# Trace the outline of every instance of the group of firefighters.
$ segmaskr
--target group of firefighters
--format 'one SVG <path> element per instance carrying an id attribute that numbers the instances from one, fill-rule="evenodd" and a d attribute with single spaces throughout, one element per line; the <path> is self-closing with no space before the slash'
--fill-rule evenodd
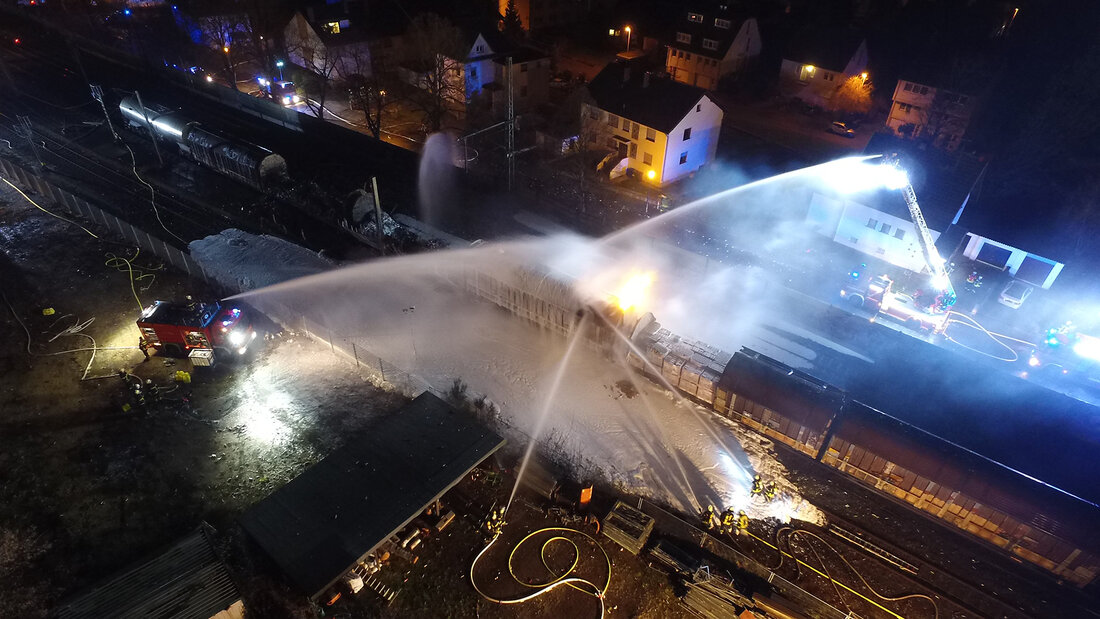
<path id="1" fill-rule="evenodd" d="M 709 530 L 716 531 L 723 534 L 734 534 L 739 535 L 748 527 L 749 519 L 745 511 L 741 510 L 735 513 L 733 507 L 728 507 L 720 515 L 713 505 L 708 505 L 702 514 L 703 525 Z M 766 502 L 776 497 L 777 489 L 775 482 L 763 482 L 760 476 L 756 475 L 753 480 L 751 491 L 751 496 L 762 496 Z"/>
<path id="2" fill-rule="evenodd" d="M 485 523 L 485 530 L 487 535 L 491 538 L 497 537 L 501 532 L 506 524 L 505 518 L 506 509 L 505 505 L 500 507 L 491 509 Z"/>

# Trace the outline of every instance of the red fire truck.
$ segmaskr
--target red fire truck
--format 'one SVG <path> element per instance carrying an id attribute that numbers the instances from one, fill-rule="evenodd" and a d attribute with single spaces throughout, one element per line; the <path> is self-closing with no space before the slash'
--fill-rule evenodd
<path id="1" fill-rule="evenodd" d="M 238 307 L 224 306 L 219 302 L 203 303 L 190 301 L 181 303 L 157 301 L 144 310 L 137 323 L 146 344 L 152 348 L 174 356 L 188 356 L 194 365 L 205 366 L 213 365 L 215 350 L 243 354 L 256 335 L 250 317 Z"/>

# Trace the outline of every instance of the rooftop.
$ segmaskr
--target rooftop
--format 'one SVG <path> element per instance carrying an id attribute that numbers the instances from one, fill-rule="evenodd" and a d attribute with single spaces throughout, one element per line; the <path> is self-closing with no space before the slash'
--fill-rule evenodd
<path id="1" fill-rule="evenodd" d="M 616 60 L 605 67 L 588 85 L 588 89 L 599 108 L 667 134 L 690 112 L 706 93 L 703 89 L 674 81 L 658 74 L 648 75 L 640 63 Z"/>
<path id="2" fill-rule="evenodd" d="M 426 391 L 397 413 L 387 416 L 259 503 L 241 517 L 242 525 L 298 588 L 315 599 L 359 561 L 408 524 L 429 505 L 462 479 L 467 473 L 504 444 L 503 438 L 480 425 L 473 417 L 452 410 L 448 404 Z"/>
<path id="3" fill-rule="evenodd" d="M 228 610 L 227 619 L 240 619 L 241 613 L 230 610 L 241 598 L 225 566 L 215 554 L 210 541 L 212 529 L 206 524 L 162 553 L 101 584 L 88 592 L 63 604 L 55 615 L 60 619 L 148 619 L 207 619 Z"/>

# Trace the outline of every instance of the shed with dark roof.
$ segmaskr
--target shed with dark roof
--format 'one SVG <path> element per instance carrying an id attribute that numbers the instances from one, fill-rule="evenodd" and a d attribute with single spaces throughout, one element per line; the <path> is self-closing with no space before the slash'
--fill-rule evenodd
<path id="1" fill-rule="evenodd" d="M 102 583 L 83 594 L 64 603 L 53 615 L 59 619 L 241 619 L 244 615 L 243 601 L 225 566 L 214 552 L 211 541 L 213 529 L 204 523 L 199 529 L 156 556 Z"/>
<path id="2" fill-rule="evenodd" d="M 316 600 L 354 566 L 397 533 L 483 461 L 503 445 L 505 440 L 469 415 L 455 411 L 447 403 L 426 391 L 398 412 L 381 420 L 246 512 L 240 519 L 244 528 L 273 559 L 297 588 Z"/>

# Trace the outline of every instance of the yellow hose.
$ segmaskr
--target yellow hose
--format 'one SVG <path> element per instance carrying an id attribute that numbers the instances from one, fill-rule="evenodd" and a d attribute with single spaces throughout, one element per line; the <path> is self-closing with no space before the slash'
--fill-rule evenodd
<path id="1" fill-rule="evenodd" d="M 482 557 L 499 540 L 499 534 L 493 538 L 485 548 L 480 551 L 471 564 L 469 575 L 471 583 L 477 593 L 490 602 L 501 604 L 519 604 L 536 598 L 562 585 L 567 585 L 588 595 L 596 597 L 600 604 L 600 618 L 605 614 L 604 597 L 610 584 L 611 570 L 611 562 L 608 554 L 594 537 L 582 531 L 564 527 L 547 527 L 530 533 L 514 545 L 508 559 L 508 570 L 513 579 L 521 586 L 538 589 L 529 595 L 507 600 L 495 598 L 480 589 L 474 577 L 474 569 Z M 575 541 L 560 535 L 555 535 L 544 541 L 540 549 L 540 558 L 544 566 L 552 575 L 556 572 L 547 564 L 546 553 L 547 547 L 554 541 L 565 541 L 574 547 L 575 555 L 571 566 L 559 575 L 548 582 L 537 584 L 528 584 L 518 578 L 513 569 L 513 559 L 519 548 L 534 536 L 544 533 L 556 531 L 567 532 L 581 535 L 591 541 L 603 554 L 607 567 L 607 578 L 602 587 L 586 579 L 569 576 L 576 568 L 580 560 L 580 551 Z"/>

